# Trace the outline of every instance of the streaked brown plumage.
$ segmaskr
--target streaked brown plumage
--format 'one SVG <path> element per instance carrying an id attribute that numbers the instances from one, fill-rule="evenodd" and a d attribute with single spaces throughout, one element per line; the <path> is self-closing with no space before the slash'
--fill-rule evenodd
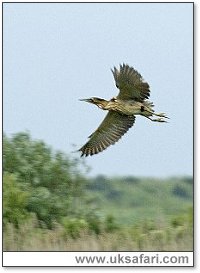
<path id="1" fill-rule="evenodd" d="M 91 156 L 98 153 L 103 151 L 109 146 L 115 144 L 133 125 L 135 121 L 135 115 L 141 115 L 153 121 L 161 122 L 165 122 L 167 121 L 163 118 L 167 118 L 164 113 L 156 114 L 153 109 L 153 103 L 147 100 L 150 95 L 150 91 L 148 83 L 144 82 L 142 76 L 133 68 L 125 64 L 121 65 L 119 71 L 115 67 L 112 71 L 115 80 L 116 86 L 120 91 L 117 97 L 113 98 L 109 101 L 95 97 L 88 99 L 84 99 L 82 100 L 96 105 L 100 108 L 104 110 L 108 110 L 108 113 L 96 131 L 89 136 L 90 140 L 78 150 L 82 152 L 81 156 Z M 159 116 L 159 118 L 155 119 L 150 118 L 153 116 Z"/>

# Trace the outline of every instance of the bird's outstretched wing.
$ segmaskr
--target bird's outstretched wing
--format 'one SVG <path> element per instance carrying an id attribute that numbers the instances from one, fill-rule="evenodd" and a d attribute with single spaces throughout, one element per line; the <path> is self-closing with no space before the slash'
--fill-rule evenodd
<path id="1" fill-rule="evenodd" d="M 83 146 L 78 150 L 82 152 L 81 156 L 86 156 L 90 155 L 91 156 L 98 153 L 103 151 L 104 150 L 109 146 L 115 144 L 133 125 L 135 120 L 135 116 L 131 116 L 123 115 L 117 112 L 113 111 L 109 111 L 103 121 L 94 133 L 93 133 L 89 136 L 90 140 Z"/>
<path id="2" fill-rule="evenodd" d="M 120 65 L 120 69 L 118 71 L 115 66 L 112 71 L 116 84 L 116 86 L 120 91 L 117 97 L 120 99 L 128 100 L 131 99 L 141 102 L 145 99 L 146 99 L 150 96 L 150 92 L 148 83 L 144 81 L 142 77 L 134 68 L 130 67 L 126 64 L 122 64 L 124 65 Z"/>

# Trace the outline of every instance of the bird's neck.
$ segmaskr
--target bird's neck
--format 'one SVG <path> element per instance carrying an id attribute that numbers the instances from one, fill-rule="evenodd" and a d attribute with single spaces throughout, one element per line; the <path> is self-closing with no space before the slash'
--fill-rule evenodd
<path id="1" fill-rule="evenodd" d="M 104 102 L 103 100 L 100 104 L 96 105 L 101 109 L 105 110 L 109 110 L 110 109 L 109 105 L 109 101 L 104 100 Z"/>

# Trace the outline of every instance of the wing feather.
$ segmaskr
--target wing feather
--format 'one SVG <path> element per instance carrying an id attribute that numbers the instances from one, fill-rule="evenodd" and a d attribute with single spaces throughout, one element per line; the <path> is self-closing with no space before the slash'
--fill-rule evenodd
<path id="1" fill-rule="evenodd" d="M 117 89 L 118 87 L 120 91 L 117 97 L 120 99 L 128 100 L 131 99 L 141 102 L 145 99 L 149 98 L 150 94 L 149 84 L 143 80 L 142 76 L 132 67 L 130 67 L 126 64 L 122 64 L 124 65 L 120 65 L 120 69 L 118 71 L 115 66 L 112 72 L 116 83 Z"/>
<path id="2" fill-rule="evenodd" d="M 111 145 L 115 144 L 133 125 L 135 120 L 135 116 L 131 116 L 123 115 L 117 112 L 111 111 L 110 110 L 96 131 L 89 136 L 90 140 L 78 150 L 82 152 L 81 156 L 86 156 L 90 155 L 91 156 L 100 152 L 101 152 Z"/>

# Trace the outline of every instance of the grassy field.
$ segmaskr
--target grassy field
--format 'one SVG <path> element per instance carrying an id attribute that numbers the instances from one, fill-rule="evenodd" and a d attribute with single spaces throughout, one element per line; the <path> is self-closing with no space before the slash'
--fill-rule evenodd
<path id="1" fill-rule="evenodd" d="M 16 229 L 11 225 L 7 226 L 5 235 L 4 236 L 4 250 L 7 251 L 32 251 L 61 251 L 59 250 L 68 251 L 141 251 L 185 251 L 192 251 L 193 245 L 192 228 L 186 225 L 172 228 L 167 226 L 159 229 L 151 230 L 141 230 L 141 227 L 117 230 L 111 233 L 103 232 L 99 235 L 91 234 L 86 230 L 81 232 L 78 237 L 74 239 L 68 236 L 62 226 L 58 226 L 52 230 L 34 228 L 30 222 L 28 224 L 20 227 L 20 229 Z"/>
<path id="2" fill-rule="evenodd" d="M 18 228 L 14 227 L 13 224 L 7 224 L 4 233 L 3 241 L 4 251 L 86 251 L 192 251 L 193 247 L 193 229 L 192 208 L 187 211 L 188 212 L 172 217 L 170 221 L 163 218 L 158 220 L 149 220 L 139 221 L 133 225 L 120 225 L 113 222 L 111 217 L 110 224 L 100 230 L 98 234 L 84 227 L 77 229 L 77 227 L 73 225 L 67 228 L 57 223 L 55 225 L 53 229 L 41 228 L 39 227 L 38 220 L 34 217 Z"/>
<path id="3" fill-rule="evenodd" d="M 3 249 L 9 251 L 23 251 L 38 250 L 48 251 L 59 250 L 75 251 L 88 250 L 107 251 L 128 250 L 133 251 L 146 250 L 187 251 L 193 249 L 193 177 L 173 177 L 164 179 L 128 176 L 129 177 L 107 177 L 100 175 L 94 178 L 88 177 L 87 171 L 83 174 L 80 170 L 84 165 L 78 160 L 72 158 L 60 151 L 55 152 L 41 140 L 32 140 L 30 134 L 21 132 L 10 138 L 4 136 L 3 147 L 4 154 L 3 193 Z"/>
<path id="4" fill-rule="evenodd" d="M 106 179 L 99 177 L 95 180 L 91 180 L 87 187 L 87 193 L 90 197 L 90 201 L 89 206 L 93 207 L 99 214 L 99 219 L 105 219 L 99 222 L 95 219 L 92 223 L 92 228 L 87 225 L 82 218 L 70 219 L 61 223 L 55 222 L 52 229 L 42 228 L 36 216 L 32 216 L 17 228 L 11 223 L 6 225 L 4 231 L 4 251 L 29 251 L 33 250 L 38 251 L 57 251 L 61 250 L 70 251 L 138 251 L 143 250 L 148 251 L 191 251 L 193 248 L 193 220 L 192 197 L 192 187 L 191 180 L 177 179 L 170 179 L 163 181 L 152 179 L 139 179 L 137 182 L 133 179 L 128 181 L 120 179 Z"/>

